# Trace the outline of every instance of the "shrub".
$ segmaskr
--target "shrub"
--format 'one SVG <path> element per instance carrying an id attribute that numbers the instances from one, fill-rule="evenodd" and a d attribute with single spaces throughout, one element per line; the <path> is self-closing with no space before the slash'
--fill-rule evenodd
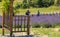
<path id="1" fill-rule="evenodd" d="M 58 31 L 60 32 L 60 28 Z"/>
<path id="2" fill-rule="evenodd" d="M 28 4 L 27 3 L 23 3 L 25 4 L 22 4 L 22 8 L 25 8 L 23 9 L 28 8 Z"/>
<path id="3" fill-rule="evenodd" d="M 0 0 L 1 3 L 3 1 L 1 0 Z"/>
<path id="4" fill-rule="evenodd" d="M 36 0 L 31 3 L 33 3 L 35 7 L 48 7 L 54 4 L 54 0 Z"/>
<path id="5" fill-rule="evenodd" d="M 0 25 L 0 28 L 2 28 L 2 25 Z"/>
<path id="6" fill-rule="evenodd" d="M 43 23 L 40 25 L 44 28 L 57 28 L 55 27 L 60 28 L 60 23 L 52 23 L 54 24 L 47 23 Z"/>
<path id="7" fill-rule="evenodd" d="M 30 7 L 36 8 L 47 7 L 52 6 L 50 5 L 54 5 L 54 0 L 28 0 L 28 3 L 27 0 L 23 0 L 22 3 L 22 7 L 20 8 L 32 8 Z"/>
<path id="8" fill-rule="evenodd" d="M 59 28 L 60 27 L 60 23 L 55 23 L 54 22 L 53 27 L 58 27 Z"/>
<path id="9" fill-rule="evenodd" d="M 57 5 L 60 5 L 60 0 L 57 0 Z"/>
<path id="10" fill-rule="evenodd" d="M 27 0 L 23 0 L 22 7 L 22 8 L 26 9 L 24 8 L 29 8 L 30 5 L 28 1 L 27 3 Z"/>
<path id="11" fill-rule="evenodd" d="M 15 7 L 15 8 L 19 9 L 21 6 L 20 2 L 18 2 Z"/>
<path id="12" fill-rule="evenodd" d="M 32 27 L 35 28 L 40 28 L 42 26 L 40 25 L 41 24 L 36 23 L 32 24 Z"/>
<path id="13" fill-rule="evenodd" d="M 43 24 L 42 27 L 45 28 L 51 28 L 53 26 L 51 24 L 45 23 L 47 24 Z"/>

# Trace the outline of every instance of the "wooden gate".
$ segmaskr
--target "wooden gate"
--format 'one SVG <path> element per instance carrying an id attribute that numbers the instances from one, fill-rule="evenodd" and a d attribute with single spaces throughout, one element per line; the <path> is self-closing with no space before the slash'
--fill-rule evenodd
<path id="1" fill-rule="evenodd" d="M 19 15 L 15 16 L 17 15 L 13 16 L 13 0 L 10 0 L 9 7 L 7 11 L 7 13 L 3 10 L 2 23 L 2 35 L 4 35 L 4 28 L 8 29 L 10 32 L 10 36 L 12 36 L 13 32 L 27 32 L 27 35 L 29 35 L 30 29 L 29 31 L 30 25 L 29 26 L 30 22 L 30 16 L 25 16 Z"/>
<path id="2" fill-rule="evenodd" d="M 12 19 L 13 24 L 10 24 L 10 16 L 5 14 L 6 13 L 3 13 L 3 17 L 2 30 L 2 35 L 4 35 L 4 28 L 8 29 L 10 31 L 10 35 L 11 37 L 13 33 L 16 32 L 27 32 L 27 35 L 29 35 L 30 29 L 30 16 L 21 15 L 17 15 L 13 16 L 13 21 Z"/>
<path id="3" fill-rule="evenodd" d="M 29 35 L 29 33 L 30 29 L 29 31 L 30 25 L 30 16 L 20 15 L 15 15 L 13 19 L 13 32 L 27 32 L 27 35 Z"/>

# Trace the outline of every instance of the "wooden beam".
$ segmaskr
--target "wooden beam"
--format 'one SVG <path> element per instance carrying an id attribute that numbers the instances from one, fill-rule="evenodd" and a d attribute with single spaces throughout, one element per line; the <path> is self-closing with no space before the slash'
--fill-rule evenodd
<path id="1" fill-rule="evenodd" d="M 5 11 L 3 11 L 2 22 L 2 34 L 4 37 L 4 29 L 5 17 Z"/>
<path id="2" fill-rule="evenodd" d="M 26 29 L 25 30 L 26 21 L 26 16 L 24 16 L 24 32 Z"/>
<path id="3" fill-rule="evenodd" d="M 10 0 L 9 11 L 10 17 L 9 21 L 10 21 L 9 25 L 11 25 L 10 30 L 10 36 L 12 37 L 12 35 L 13 31 L 12 33 L 13 27 L 13 0 Z"/>
<path id="4" fill-rule="evenodd" d="M 27 35 L 31 34 L 30 33 L 30 16 L 27 16 Z"/>

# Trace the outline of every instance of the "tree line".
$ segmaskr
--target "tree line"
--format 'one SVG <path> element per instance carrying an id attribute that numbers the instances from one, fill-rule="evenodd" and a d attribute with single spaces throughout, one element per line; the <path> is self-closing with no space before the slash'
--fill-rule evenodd
<path id="1" fill-rule="evenodd" d="M 16 2 L 16 3 L 15 7 L 18 8 L 37 8 L 48 7 L 54 5 L 56 3 L 56 5 L 60 5 L 60 0 L 58 0 L 56 1 L 58 2 L 54 2 L 57 0 L 27 0 L 23 0 L 21 4 L 21 2 Z M 0 0 L 1 3 L 2 0 Z"/>
<path id="2" fill-rule="evenodd" d="M 25 8 L 37 8 L 48 7 L 54 5 L 55 2 L 57 6 L 58 5 L 60 4 L 60 0 L 56 0 L 58 1 L 56 3 L 55 0 L 23 0 L 23 2 L 21 4 L 20 2 L 16 4 L 16 7 Z"/>

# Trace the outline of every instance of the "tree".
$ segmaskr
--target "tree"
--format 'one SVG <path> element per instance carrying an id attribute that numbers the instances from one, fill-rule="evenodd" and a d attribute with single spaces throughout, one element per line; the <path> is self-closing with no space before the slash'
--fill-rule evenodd
<path id="1" fill-rule="evenodd" d="M 9 7 L 10 1 L 8 0 L 2 0 L 2 8 L 4 12 L 5 10 L 5 15 L 9 16 Z"/>
<path id="2" fill-rule="evenodd" d="M 8 10 L 10 1 L 8 0 L 2 0 L 2 7 L 4 10 Z"/>
<path id="3" fill-rule="evenodd" d="M 20 2 L 16 3 L 16 4 L 13 8 L 13 16 L 18 13 L 19 13 L 19 8 L 20 10 L 21 6 Z"/>
<path id="4" fill-rule="evenodd" d="M 33 0 L 23 0 L 22 7 L 25 8 L 30 8 L 30 7 L 32 3 L 31 1 Z"/>
<path id="5" fill-rule="evenodd" d="M 60 0 L 57 0 L 57 5 L 60 5 Z"/>
<path id="6" fill-rule="evenodd" d="M 1 3 L 3 1 L 1 0 L 0 0 Z"/>
<path id="7" fill-rule="evenodd" d="M 37 5 L 38 3 L 39 7 L 42 7 L 43 3 L 42 0 L 38 0 Z"/>
<path id="8" fill-rule="evenodd" d="M 23 0 L 22 7 L 23 8 L 27 8 L 28 7 L 27 2 L 27 0 Z"/>
<path id="9" fill-rule="evenodd" d="M 23 3 L 27 3 L 27 0 L 23 0 Z"/>
<path id="10" fill-rule="evenodd" d="M 54 3 L 55 0 L 23 0 L 22 3 L 21 8 L 28 8 L 32 7 L 35 8 L 33 7 L 37 8 L 46 7 L 48 7 L 55 4 Z M 18 6 L 19 6 L 19 5 L 18 4 Z"/>

